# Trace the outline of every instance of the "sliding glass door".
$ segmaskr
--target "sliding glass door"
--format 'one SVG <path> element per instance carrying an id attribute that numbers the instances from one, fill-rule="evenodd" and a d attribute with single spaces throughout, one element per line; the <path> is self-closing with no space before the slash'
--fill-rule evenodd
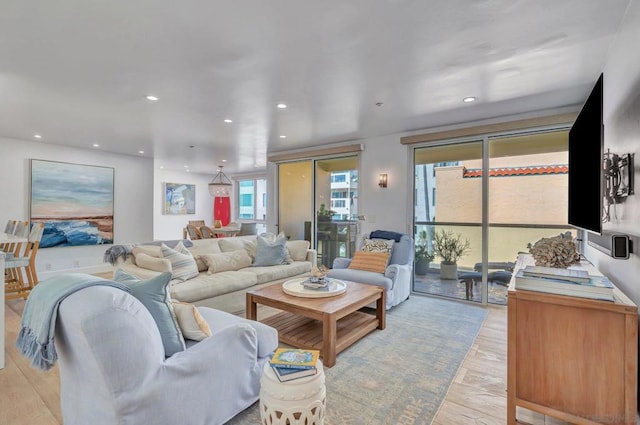
<path id="1" fill-rule="evenodd" d="M 335 257 L 352 257 L 356 247 L 358 227 L 358 155 L 324 158 L 278 163 L 278 230 L 291 239 L 307 239 L 318 252 L 318 264 L 331 268 Z"/>
<path id="2" fill-rule="evenodd" d="M 482 260 L 482 173 L 477 171 L 482 163 L 483 141 L 476 141 L 425 147 L 415 149 L 414 154 L 415 161 L 414 236 L 417 244 L 414 282 L 414 291 L 416 292 L 477 301 L 481 300 L 479 286 L 470 283 L 461 285 L 459 280 L 474 271 L 474 265 Z"/>
<path id="3" fill-rule="evenodd" d="M 543 238 L 572 230 L 567 224 L 567 129 L 546 129 L 515 134 L 485 136 L 480 140 L 447 142 L 414 148 L 415 191 L 414 199 L 415 235 L 417 245 L 413 292 L 456 298 L 481 303 L 506 304 L 507 289 L 517 252 L 528 250 L 528 244 Z M 448 251 L 459 251 L 454 261 L 444 261 Z"/>
<path id="4" fill-rule="evenodd" d="M 342 257 L 351 258 L 356 247 L 357 222 L 358 210 L 358 155 L 344 157 L 315 160 L 316 247 L 318 254 L 318 264 L 331 268 L 336 257 Z"/>

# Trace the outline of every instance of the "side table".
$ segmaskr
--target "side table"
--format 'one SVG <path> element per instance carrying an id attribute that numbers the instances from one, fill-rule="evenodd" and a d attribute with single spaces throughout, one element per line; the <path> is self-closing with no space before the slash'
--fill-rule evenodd
<path id="1" fill-rule="evenodd" d="M 323 425 L 324 421 L 326 405 L 326 397 L 325 378 L 322 361 L 318 360 L 316 375 L 292 380 L 281 383 L 274 373 L 269 362 L 265 363 L 261 380 L 260 400 L 259 405 L 262 425 Z"/>

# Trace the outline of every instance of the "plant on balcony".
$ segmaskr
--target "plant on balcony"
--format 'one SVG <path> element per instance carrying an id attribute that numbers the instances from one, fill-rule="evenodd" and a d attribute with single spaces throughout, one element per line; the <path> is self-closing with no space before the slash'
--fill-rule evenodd
<path id="1" fill-rule="evenodd" d="M 415 246 L 415 273 L 418 275 L 424 275 L 427 273 L 429 264 L 434 258 L 434 253 L 430 251 L 427 242 L 427 230 L 423 230 L 418 233 L 418 237 L 417 242 Z"/>
<path id="2" fill-rule="evenodd" d="M 458 260 L 468 253 L 470 248 L 470 241 L 459 233 L 455 233 L 451 230 L 439 229 L 433 234 L 433 246 L 434 254 L 442 260 L 440 270 L 442 279 L 457 279 L 457 264 Z"/>
<path id="3" fill-rule="evenodd" d="M 332 210 L 327 210 L 324 203 L 320 205 L 320 208 L 317 213 L 317 219 L 320 221 L 330 221 L 332 217 L 332 216 L 336 214 L 336 212 Z"/>

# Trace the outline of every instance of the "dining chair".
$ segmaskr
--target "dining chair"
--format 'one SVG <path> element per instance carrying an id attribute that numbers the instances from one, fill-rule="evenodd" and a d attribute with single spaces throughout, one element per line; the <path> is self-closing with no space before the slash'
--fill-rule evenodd
<path id="1" fill-rule="evenodd" d="M 257 233 L 257 223 L 253 222 L 244 222 L 240 223 L 240 229 L 237 235 L 239 236 L 250 235 L 256 235 Z"/>
<path id="2" fill-rule="evenodd" d="M 12 258 L 5 259 L 5 269 L 10 272 L 9 278 L 5 284 L 5 299 L 22 298 L 26 299 L 30 292 L 38 282 L 38 279 L 35 264 L 36 256 L 44 230 L 44 223 L 34 223 L 28 236 L 28 241 L 25 245 L 24 253 L 20 256 L 17 255 Z M 26 283 L 22 271 L 24 270 L 26 277 Z"/>
<path id="3" fill-rule="evenodd" d="M 4 233 L 9 235 L 13 235 L 18 221 L 16 220 L 8 220 L 6 225 L 5 228 Z M 0 250 L 6 253 L 10 253 L 10 243 L 4 243 L 0 244 Z"/>
<path id="4" fill-rule="evenodd" d="M 198 227 L 203 239 L 216 238 L 216 234 L 212 231 L 212 229 L 206 226 L 205 226 Z"/>
<path id="5" fill-rule="evenodd" d="M 23 242 L 10 242 L 12 243 L 7 243 L 2 247 L 2 251 L 6 253 L 6 259 L 10 259 L 21 255 L 23 244 Z M 12 235 L 23 238 L 27 238 L 29 230 L 28 223 L 27 221 L 22 221 L 16 220 L 13 226 Z M 5 280 L 10 280 L 17 279 L 22 276 L 16 275 L 16 270 L 9 269 L 5 269 Z"/>
<path id="6" fill-rule="evenodd" d="M 198 227 L 192 224 L 187 224 L 186 228 L 190 239 L 193 240 L 202 239 L 203 237 Z"/>
<path id="7" fill-rule="evenodd" d="M 8 220 L 6 225 L 5 228 L 4 233 L 9 234 L 13 234 L 15 227 L 17 223 L 17 220 Z"/>

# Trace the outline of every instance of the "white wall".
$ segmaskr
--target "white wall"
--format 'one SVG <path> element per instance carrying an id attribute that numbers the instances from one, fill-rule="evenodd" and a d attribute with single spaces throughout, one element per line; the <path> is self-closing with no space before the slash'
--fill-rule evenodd
<path id="1" fill-rule="evenodd" d="M 640 37 L 640 1 L 634 0 L 630 5 L 621 28 L 604 67 L 604 128 L 605 148 L 616 154 L 634 153 L 636 163 L 634 174 L 636 185 L 635 195 L 629 196 L 625 202 L 616 208 L 616 217 L 612 217 L 612 221 L 604 225 L 604 230 L 628 234 L 635 238 L 635 252 L 629 260 L 616 260 L 590 247 L 586 248 L 585 255 L 627 295 L 640 306 L 640 286 L 638 282 L 640 271 L 640 192 L 637 188 L 640 183 L 640 156 L 638 152 L 640 144 L 640 55 L 636 54 L 638 41 Z"/>
<path id="2" fill-rule="evenodd" d="M 154 218 L 153 227 L 153 240 L 170 240 L 182 238 L 182 230 L 190 220 L 204 220 L 206 224 L 213 225 L 213 199 L 208 190 L 208 184 L 214 176 L 202 174 L 170 171 L 162 169 L 156 168 L 154 180 L 153 201 Z M 196 209 L 195 214 L 177 215 L 167 215 L 163 213 L 164 193 L 164 183 L 175 183 L 194 184 L 196 189 L 196 198 L 195 203 Z"/>
<path id="3" fill-rule="evenodd" d="M 114 243 L 119 244 L 151 239 L 153 231 L 153 161 L 147 158 L 113 154 L 97 150 L 72 148 L 44 143 L 4 138 L 0 138 L 0 173 L 2 180 L 0 187 L 0 222 L 3 228 L 8 219 L 29 220 L 30 159 L 38 159 L 110 167 L 114 167 Z M 110 270 L 110 265 L 103 263 L 103 254 L 110 245 L 44 248 L 38 251 L 36 264 L 41 281 L 52 274 L 64 271 L 75 271 L 92 272 Z"/>

